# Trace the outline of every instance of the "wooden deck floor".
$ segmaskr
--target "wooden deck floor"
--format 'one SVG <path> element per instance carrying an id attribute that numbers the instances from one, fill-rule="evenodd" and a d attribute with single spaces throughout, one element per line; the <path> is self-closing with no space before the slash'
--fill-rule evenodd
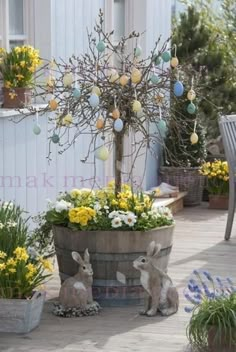
<path id="1" fill-rule="evenodd" d="M 50 312 L 50 302 L 46 304 L 40 327 L 28 335 L 18 335 L 0 334 L 0 352 L 7 352 L 50 352 L 76 352 L 80 351 L 91 352 L 105 351 L 114 352 L 144 352 L 148 351 L 169 352 L 181 352 L 189 350 L 185 334 L 186 325 L 190 316 L 184 312 L 185 301 L 182 294 L 183 289 L 190 273 L 196 268 L 206 269 L 215 274 L 223 276 L 228 275 L 236 279 L 236 226 L 234 227 L 232 240 L 228 242 L 223 241 L 226 217 L 226 212 L 209 210 L 204 205 L 198 208 L 186 208 L 176 216 L 176 226 L 174 246 L 169 267 L 169 273 L 177 285 L 180 293 L 180 308 L 178 314 L 167 318 L 160 317 L 150 318 L 142 317 L 137 314 L 137 307 L 123 308 L 104 309 L 99 316 L 94 317 L 69 319 L 55 317 Z M 56 277 L 49 285 L 48 299 L 55 297 L 58 293 L 59 283 Z"/>

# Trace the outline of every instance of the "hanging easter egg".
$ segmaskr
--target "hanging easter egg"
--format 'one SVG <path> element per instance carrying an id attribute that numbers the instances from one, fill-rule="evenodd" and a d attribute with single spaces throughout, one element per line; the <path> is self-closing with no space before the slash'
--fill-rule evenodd
<path id="1" fill-rule="evenodd" d="M 107 147 L 106 146 L 102 146 L 100 147 L 97 149 L 96 149 L 95 153 L 95 157 L 100 160 L 105 161 L 109 158 L 109 151 Z"/>
<path id="2" fill-rule="evenodd" d="M 35 135 L 39 135 L 41 133 L 41 129 L 39 124 L 37 124 L 39 123 L 35 124 L 33 128 L 33 132 Z"/>
<path id="3" fill-rule="evenodd" d="M 172 58 L 170 63 L 173 68 L 176 68 L 178 66 L 179 62 L 178 58 L 176 57 L 174 57 Z"/>
<path id="4" fill-rule="evenodd" d="M 151 82 L 154 84 L 158 84 L 160 80 L 158 76 L 159 75 L 153 74 L 151 77 Z"/>
<path id="5" fill-rule="evenodd" d="M 55 99 L 51 99 L 49 103 L 49 106 L 52 111 L 55 111 L 57 109 L 58 105 L 57 101 Z"/>
<path id="6" fill-rule="evenodd" d="M 196 111 L 196 106 L 191 102 L 192 103 L 188 104 L 187 108 L 187 112 L 190 114 L 194 114 Z"/>
<path id="7" fill-rule="evenodd" d="M 73 93 L 72 93 L 74 98 L 78 99 L 79 97 L 80 99 L 81 93 L 81 92 L 79 88 L 75 88 L 73 89 Z"/>
<path id="8" fill-rule="evenodd" d="M 191 134 L 190 138 L 191 144 L 196 144 L 197 143 L 199 138 L 197 134 L 195 132 Z"/>
<path id="9" fill-rule="evenodd" d="M 154 62 L 156 66 L 160 65 L 161 61 L 161 57 L 158 55 L 157 54 L 154 58 Z"/>
<path id="10" fill-rule="evenodd" d="M 104 42 L 105 41 L 100 40 L 96 46 L 96 47 L 99 53 L 100 52 L 101 53 L 105 51 L 106 46 Z"/>
<path id="11" fill-rule="evenodd" d="M 141 105 L 140 101 L 136 100 L 134 100 L 132 106 L 133 113 L 134 112 L 138 112 L 142 109 L 142 105 Z"/>
<path id="12" fill-rule="evenodd" d="M 136 84 L 140 82 L 142 78 L 142 74 L 139 69 L 134 68 L 132 71 L 131 75 L 131 79 L 132 83 Z"/>
<path id="13" fill-rule="evenodd" d="M 55 133 L 54 133 L 51 138 L 52 142 L 56 144 L 59 143 L 60 139 L 59 135 Z"/>
<path id="14" fill-rule="evenodd" d="M 169 52 L 168 51 L 164 51 L 166 52 L 163 52 L 161 56 L 163 61 L 165 62 L 169 62 L 171 58 L 171 56 Z"/>
<path id="15" fill-rule="evenodd" d="M 99 97 L 95 94 L 91 94 L 90 98 L 89 99 L 89 103 L 92 108 L 96 108 L 99 104 Z"/>
<path id="16" fill-rule="evenodd" d="M 161 119 L 158 123 L 158 129 L 160 134 L 162 138 L 165 138 L 167 130 L 167 126 L 165 120 Z"/>
<path id="17" fill-rule="evenodd" d="M 99 87 L 97 86 L 93 86 L 92 91 L 92 93 L 98 95 L 96 96 L 100 96 L 101 95 L 101 91 Z"/>
<path id="18" fill-rule="evenodd" d="M 184 87 L 182 83 L 183 82 L 177 81 L 176 81 L 174 85 L 174 92 L 175 96 L 179 97 L 183 95 L 184 91 Z"/>
<path id="19" fill-rule="evenodd" d="M 104 126 L 104 118 L 100 115 L 96 122 L 96 128 L 98 129 L 102 129 Z"/>
<path id="20" fill-rule="evenodd" d="M 64 87 L 70 87 L 72 85 L 73 81 L 73 77 L 72 73 L 66 73 L 63 78 L 63 83 Z"/>
<path id="21" fill-rule="evenodd" d="M 119 118 L 115 120 L 114 125 L 114 127 L 113 125 L 115 131 L 117 132 L 121 132 L 124 126 L 122 119 Z"/>
<path id="22" fill-rule="evenodd" d="M 63 123 L 63 125 L 68 126 L 72 123 L 73 119 L 72 115 L 69 113 L 66 115 L 65 115 L 62 121 Z"/>
<path id="23" fill-rule="evenodd" d="M 112 111 L 112 115 L 113 119 L 117 119 L 120 118 L 120 112 L 118 108 L 116 108 Z"/>
<path id="24" fill-rule="evenodd" d="M 123 86 L 127 85 L 129 81 L 129 77 L 128 76 L 124 74 L 124 75 L 121 76 L 119 81 L 121 85 L 122 86 Z"/>
<path id="25" fill-rule="evenodd" d="M 191 88 L 187 94 L 187 96 L 188 100 L 192 101 L 193 100 L 196 98 L 196 94 L 194 90 L 192 89 Z"/>
<path id="26" fill-rule="evenodd" d="M 117 81 L 118 79 L 119 81 L 119 76 L 118 72 L 114 69 L 112 69 L 109 74 L 109 82 L 113 83 Z"/>
<path id="27" fill-rule="evenodd" d="M 135 57 L 138 57 L 142 55 L 142 50 L 141 46 L 138 45 L 134 50 L 134 53 Z"/>
<path id="28" fill-rule="evenodd" d="M 164 94 L 160 92 L 155 98 L 157 105 L 162 105 L 164 101 L 164 97 L 165 98 Z"/>

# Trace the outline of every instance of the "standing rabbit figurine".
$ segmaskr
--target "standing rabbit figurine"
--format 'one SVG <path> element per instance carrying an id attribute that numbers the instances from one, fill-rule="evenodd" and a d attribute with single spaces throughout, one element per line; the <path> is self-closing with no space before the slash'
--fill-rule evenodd
<path id="1" fill-rule="evenodd" d="M 61 287 L 59 295 L 59 302 L 65 309 L 70 308 L 79 308 L 83 310 L 93 303 L 92 288 L 93 276 L 93 272 L 92 267 L 90 263 L 90 256 L 87 248 L 84 254 L 84 261 L 78 252 L 72 252 L 72 257 L 79 265 L 79 269 L 77 274 L 65 280 Z"/>
<path id="2" fill-rule="evenodd" d="M 147 256 L 141 256 L 134 261 L 133 264 L 134 268 L 135 268 L 141 272 L 141 276 L 140 280 L 142 285 L 147 292 L 148 293 L 148 297 L 145 308 L 140 314 L 149 316 L 153 316 L 157 314 L 157 311 L 160 311 L 162 315 L 167 316 L 176 313 L 178 309 L 179 303 L 179 298 L 177 290 L 173 285 L 172 281 L 167 274 L 157 267 L 157 256 L 161 249 L 161 244 L 156 244 L 153 240 L 149 245 L 147 249 Z"/>

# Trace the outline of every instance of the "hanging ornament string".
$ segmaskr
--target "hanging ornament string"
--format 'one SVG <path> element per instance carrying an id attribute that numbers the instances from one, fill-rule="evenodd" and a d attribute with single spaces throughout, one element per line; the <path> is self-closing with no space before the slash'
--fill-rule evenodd
<path id="1" fill-rule="evenodd" d="M 194 128 L 193 132 L 196 133 L 197 119 L 196 119 L 194 123 Z"/>

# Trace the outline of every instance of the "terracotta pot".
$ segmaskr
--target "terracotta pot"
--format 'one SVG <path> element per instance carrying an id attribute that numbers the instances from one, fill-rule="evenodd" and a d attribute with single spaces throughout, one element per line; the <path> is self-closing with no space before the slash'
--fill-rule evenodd
<path id="1" fill-rule="evenodd" d="M 25 106 L 30 105 L 32 100 L 32 89 L 30 88 L 22 88 L 16 87 L 18 88 L 2 88 L 3 92 L 3 107 L 6 108 L 21 108 Z"/>
<path id="2" fill-rule="evenodd" d="M 236 352 L 236 347 L 235 343 L 234 346 L 231 340 L 230 342 L 230 338 L 228 335 L 224 334 L 221 335 L 223 336 L 219 336 L 217 328 L 213 326 L 213 327 L 210 328 L 208 332 L 208 351 L 211 352 Z"/>
<path id="3" fill-rule="evenodd" d="M 209 195 L 209 208 L 212 209 L 218 209 L 227 210 L 228 208 L 229 200 L 229 196 L 227 195 Z"/>

